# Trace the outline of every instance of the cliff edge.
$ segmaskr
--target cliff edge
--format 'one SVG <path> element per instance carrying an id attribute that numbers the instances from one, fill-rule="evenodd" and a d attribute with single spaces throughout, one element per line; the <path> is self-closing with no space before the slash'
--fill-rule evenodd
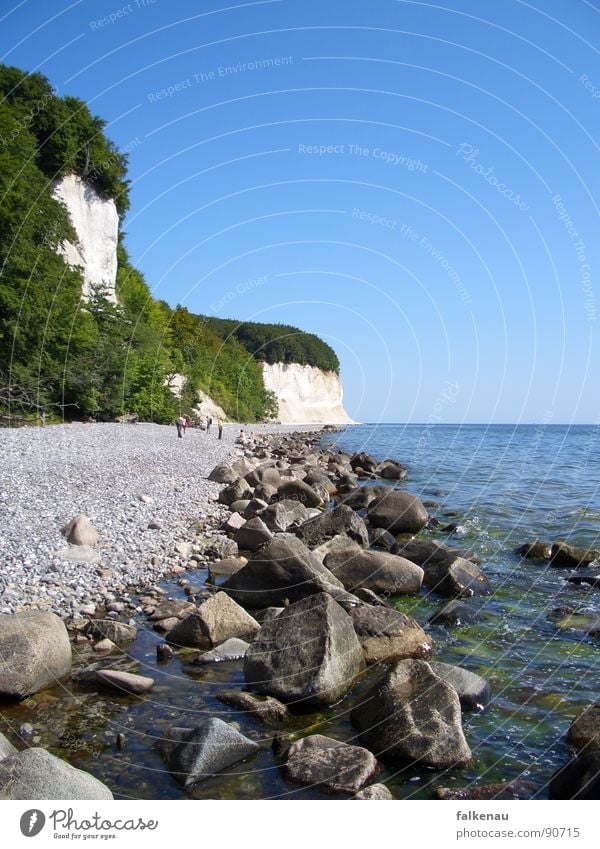
<path id="1" fill-rule="evenodd" d="M 262 363 L 265 389 L 275 392 L 279 405 L 279 422 L 287 424 L 350 424 L 354 421 L 349 417 L 343 406 L 343 391 L 340 378 L 334 371 L 324 371 L 316 367 L 294 363 Z"/>

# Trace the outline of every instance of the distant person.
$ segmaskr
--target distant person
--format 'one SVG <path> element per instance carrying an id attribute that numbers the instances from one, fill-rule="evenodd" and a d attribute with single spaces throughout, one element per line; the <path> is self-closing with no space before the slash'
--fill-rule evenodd
<path id="1" fill-rule="evenodd" d="M 221 418 L 220 417 L 217 421 L 218 433 L 218 439 L 220 440 L 222 439 L 223 429 L 223 424 L 224 424 Z"/>
<path id="2" fill-rule="evenodd" d="M 177 437 L 182 439 L 185 431 L 185 419 L 181 415 L 176 419 Z"/>
<path id="3" fill-rule="evenodd" d="M 206 427 L 207 433 L 209 433 L 211 425 L 212 425 L 213 421 L 212 417 L 209 416 L 207 419 L 207 429 Z"/>
<path id="4" fill-rule="evenodd" d="M 183 416 L 184 420 L 184 425 L 183 429 L 184 431 L 184 436 L 186 432 L 188 427 L 190 426 L 191 422 L 189 415 Z"/>
<path id="5" fill-rule="evenodd" d="M 43 405 L 39 409 L 39 416 L 40 426 L 44 427 L 45 426 L 46 416 L 46 409 Z"/>

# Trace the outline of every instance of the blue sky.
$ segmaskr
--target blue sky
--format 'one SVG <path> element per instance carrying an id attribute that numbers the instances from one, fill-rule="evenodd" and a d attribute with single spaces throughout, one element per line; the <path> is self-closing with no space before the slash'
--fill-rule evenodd
<path id="1" fill-rule="evenodd" d="M 441 2 L 272 0 L 256 3 L 93 0 L 1 2 L 0 61 L 46 74 L 61 95 L 77 95 L 108 122 L 107 134 L 130 156 L 131 209 L 124 223 L 129 252 L 158 297 L 195 311 L 225 317 L 291 323 L 325 338 L 340 355 L 347 410 L 361 421 L 530 422 L 599 422 L 597 325 L 600 320 L 598 208 L 600 88 L 600 4 L 583 0 L 445 0 Z"/>

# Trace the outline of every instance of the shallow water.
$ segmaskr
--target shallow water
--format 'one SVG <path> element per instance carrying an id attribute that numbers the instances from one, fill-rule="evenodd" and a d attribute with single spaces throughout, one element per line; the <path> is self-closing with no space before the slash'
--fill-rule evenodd
<path id="1" fill-rule="evenodd" d="M 362 425 L 325 438 L 345 451 L 367 450 L 379 458 L 393 457 L 409 466 L 409 479 L 402 487 L 441 506 L 430 510 L 440 521 L 459 525 L 454 533 L 430 532 L 431 537 L 478 551 L 494 588 L 493 596 L 469 602 L 484 613 L 484 621 L 466 628 L 448 630 L 426 626 L 436 641 L 435 659 L 462 664 L 489 679 L 493 692 L 492 705 L 480 714 L 464 714 L 465 733 L 474 755 L 473 767 L 441 773 L 420 769 L 396 773 L 384 767 L 380 777 L 397 797 L 430 798 L 436 786 L 456 786 L 526 777 L 538 784 L 540 798 L 547 797 L 546 782 L 570 754 L 564 738 L 571 719 L 598 696 L 600 640 L 547 619 L 551 609 L 567 606 L 600 616 L 600 592 L 565 583 L 567 571 L 520 559 L 512 553 L 516 545 L 532 539 L 567 539 L 579 545 L 598 546 L 600 535 L 600 428 L 587 427 L 517 427 Z M 155 690 L 144 699 L 106 697 L 84 684 L 58 687 L 17 706 L 3 706 L 0 728 L 14 738 L 22 722 L 29 722 L 41 737 L 40 744 L 103 779 L 119 798 L 323 798 L 321 792 L 284 783 L 270 744 L 275 732 L 216 700 L 218 690 L 244 685 L 241 661 L 195 668 L 188 662 L 194 653 L 181 654 L 162 666 L 154 658 L 159 636 L 142 622 L 130 655 L 141 662 L 141 673 L 156 678 Z M 211 715 L 235 722 L 263 747 L 258 755 L 188 793 L 167 773 L 154 745 L 170 722 L 191 726 L 195 719 Z M 354 734 L 347 713 L 365 685 L 364 680 L 339 704 L 330 710 L 298 717 L 285 731 L 326 734 L 352 743 Z M 442 602 L 437 595 L 399 598 L 396 606 L 424 624 Z M 118 752 L 115 741 L 119 731 L 127 734 L 127 750 Z M 207 574 L 200 570 L 186 576 L 200 588 Z M 171 597 L 183 597 L 183 592 L 175 583 L 163 583 Z M 82 665 L 99 659 L 86 649 L 76 661 Z"/>

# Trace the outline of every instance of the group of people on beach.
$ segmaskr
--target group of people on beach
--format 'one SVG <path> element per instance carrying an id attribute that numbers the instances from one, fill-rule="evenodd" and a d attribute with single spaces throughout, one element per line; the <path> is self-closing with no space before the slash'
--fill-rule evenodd
<path id="1" fill-rule="evenodd" d="M 188 415 L 179 415 L 175 422 L 177 430 L 177 437 L 182 439 L 186 432 L 187 428 L 191 426 L 192 422 Z M 222 440 L 223 428 L 224 424 L 222 418 L 217 418 L 218 439 Z M 208 415 L 206 422 L 205 429 L 208 434 L 213 423 L 213 418 Z"/>

